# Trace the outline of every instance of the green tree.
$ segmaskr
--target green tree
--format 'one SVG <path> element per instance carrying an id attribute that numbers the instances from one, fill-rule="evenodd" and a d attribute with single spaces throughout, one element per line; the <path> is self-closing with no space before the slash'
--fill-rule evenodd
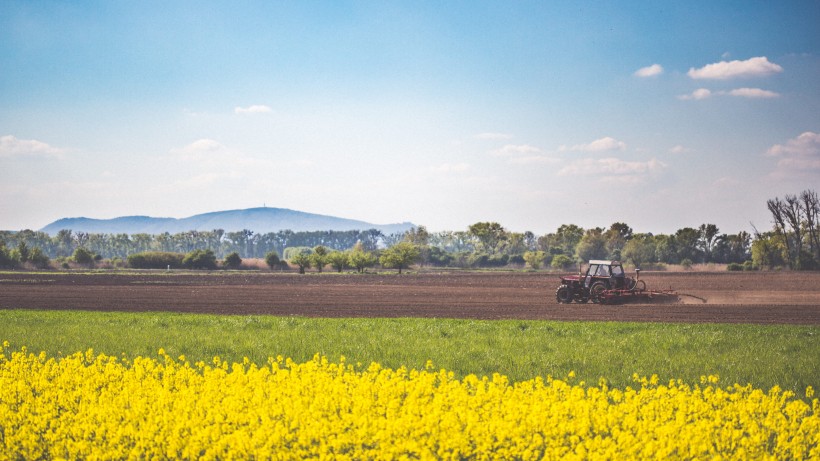
<path id="1" fill-rule="evenodd" d="M 32 248 L 28 257 L 29 261 L 37 268 L 42 269 L 47 268 L 50 264 L 50 258 L 38 247 Z"/>
<path id="2" fill-rule="evenodd" d="M 558 254 L 552 258 L 551 267 L 563 270 L 568 268 L 574 265 L 574 260 L 568 256 L 563 254 Z"/>
<path id="3" fill-rule="evenodd" d="M 649 234 L 635 234 L 626 244 L 622 253 L 625 259 L 629 261 L 635 266 L 639 268 L 644 264 L 651 263 L 656 261 L 655 244 L 653 237 Z"/>
<path id="4" fill-rule="evenodd" d="M 311 268 L 311 255 L 306 252 L 300 252 L 293 255 L 288 261 L 292 264 L 296 265 L 299 269 L 299 274 L 304 274 L 306 269 Z"/>
<path id="5" fill-rule="evenodd" d="M 539 251 L 528 251 L 524 253 L 523 257 L 526 262 L 531 268 L 536 270 L 540 268 L 546 257 L 546 253 L 543 251 L 537 250 Z"/>
<path id="6" fill-rule="evenodd" d="M 606 246 L 608 253 L 608 258 L 615 260 L 622 260 L 622 251 L 627 242 L 632 238 L 633 233 L 633 229 L 625 223 L 617 222 L 611 225 L 604 233 L 604 237 L 606 240 Z"/>
<path id="7" fill-rule="evenodd" d="M 17 248 L 17 254 L 19 255 L 19 259 L 20 263 L 25 263 L 29 261 L 30 251 L 27 245 L 24 241 L 19 241 Z"/>
<path id="8" fill-rule="evenodd" d="M 702 224 L 699 228 L 699 236 L 698 247 L 702 250 L 704 257 L 704 262 L 713 262 L 713 252 L 718 240 L 717 239 L 719 235 L 719 230 L 717 226 L 713 224 Z"/>
<path id="9" fill-rule="evenodd" d="M 328 262 L 328 256 L 330 252 L 324 245 L 319 245 L 314 247 L 312 252 L 310 256 L 312 266 L 317 268 L 318 272 L 322 272 L 324 267 Z"/>
<path id="10" fill-rule="evenodd" d="M 607 242 L 602 228 L 595 228 L 586 230 L 583 236 L 578 243 L 576 247 L 576 256 L 582 261 L 586 261 L 598 259 L 604 259 L 609 255 L 606 246 Z"/>
<path id="11" fill-rule="evenodd" d="M 584 229 L 576 225 L 572 224 L 566 225 L 567 224 L 559 226 L 559 227 L 554 235 L 552 247 L 557 247 L 561 249 L 563 254 L 568 255 L 574 255 L 577 246 L 584 234 Z"/>
<path id="12" fill-rule="evenodd" d="M 753 264 L 758 267 L 765 267 L 769 268 L 782 267 L 788 265 L 788 250 L 781 236 L 774 232 L 759 234 L 751 244 L 751 251 Z"/>
<path id="13" fill-rule="evenodd" d="M 71 259 L 76 263 L 82 265 L 92 265 L 94 261 L 94 254 L 90 251 L 84 247 L 77 247 L 74 252 Z"/>
<path id="14" fill-rule="evenodd" d="M 335 269 L 340 273 L 350 265 L 350 260 L 348 252 L 333 251 L 327 255 L 327 259 L 328 263 Z"/>
<path id="15" fill-rule="evenodd" d="M 350 253 L 349 256 L 350 263 L 352 267 L 356 268 L 357 272 L 362 273 L 366 268 L 371 267 L 376 264 L 377 260 L 374 254 L 366 250 L 364 245 L 359 241 L 353 248 Z"/>
<path id="16" fill-rule="evenodd" d="M 407 268 L 419 259 L 420 253 L 418 246 L 408 242 L 401 242 L 385 250 L 379 260 L 380 264 L 385 267 L 392 268 L 397 268 L 400 275 L 403 269 Z"/>
<path id="17" fill-rule="evenodd" d="M 496 253 L 500 244 L 508 238 L 507 232 L 498 222 L 479 222 L 469 226 L 469 233 L 475 237 L 479 241 L 482 250 L 490 254 Z"/>
<path id="18" fill-rule="evenodd" d="M 225 257 L 224 262 L 225 266 L 230 268 L 235 269 L 239 268 L 242 263 L 242 259 L 237 252 L 232 252 Z"/>

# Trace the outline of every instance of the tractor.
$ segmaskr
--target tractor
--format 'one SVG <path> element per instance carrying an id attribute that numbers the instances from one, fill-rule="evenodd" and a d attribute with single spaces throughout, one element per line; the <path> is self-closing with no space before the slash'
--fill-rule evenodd
<path id="1" fill-rule="evenodd" d="M 605 294 L 616 290 L 621 291 L 632 291 L 636 289 L 639 281 L 626 276 L 622 265 L 619 261 L 599 260 L 591 260 L 585 274 L 579 269 L 578 275 L 561 276 L 561 284 L 556 291 L 556 298 L 559 303 L 570 303 L 574 301 L 578 303 L 586 303 L 590 300 L 594 303 L 606 303 Z M 638 289 L 645 290 L 645 285 Z"/>

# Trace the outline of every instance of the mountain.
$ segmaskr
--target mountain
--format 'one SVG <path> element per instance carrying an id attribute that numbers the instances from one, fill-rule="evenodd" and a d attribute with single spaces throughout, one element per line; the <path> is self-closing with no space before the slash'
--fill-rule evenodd
<path id="1" fill-rule="evenodd" d="M 301 231 L 324 231 L 329 230 L 340 231 L 377 229 L 386 235 L 403 232 L 415 226 L 408 222 L 383 225 L 286 209 L 265 207 L 204 213 L 181 219 L 171 218 L 157 218 L 145 216 L 132 216 L 109 219 L 94 219 L 82 217 L 60 219 L 44 227 L 40 231 L 53 235 L 64 229 L 69 229 L 75 232 L 114 234 L 118 233 L 135 234 L 139 233 L 156 234 L 167 232 L 171 234 L 193 230 L 200 231 L 210 231 L 216 229 L 221 229 L 228 232 L 246 229 L 259 233 L 277 232 L 282 230 Z"/>

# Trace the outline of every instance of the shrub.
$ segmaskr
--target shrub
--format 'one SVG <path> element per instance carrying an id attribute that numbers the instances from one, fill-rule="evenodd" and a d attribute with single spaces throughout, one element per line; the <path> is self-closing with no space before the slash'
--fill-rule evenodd
<path id="1" fill-rule="evenodd" d="M 13 251 L 6 248 L 2 241 L 0 244 L 0 267 L 7 268 L 15 268 L 20 261 L 15 259 L 15 255 Z"/>
<path id="2" fill-rule="evenodd" d="M 83 247 L 78 247 L 74 252 L 71 259 L 76 263 L 82 265 L 92 265 L 95 260 L 95 255 L 89 250 Z"/>
<path id="3" fill-rule="evenodd" d="M 758 270 L 758 267 L 754 265 L 753 261 L 752 260 L 748 260 L 743 263 L 743 270 L 748 271 L 754 271 Z"/>
<path id="4" fill-rule="evenodd" d="M 238 269 L 242 263 L 242 259 L 237 252 L 233 252 L 225 257 L 224 261 L 224 265 L 232 269 Z"/>
<path id="5" fill-rule="evenodd" d="M 215 254 L 211 249 L 203 250 L 195 250 L 185 255 L 182 261 L 182 263 L 185 267 L 193 269 L 202 269 L 211 270 L 216 269 L 217 265 Z"/>
<path id="6" fill-rule="evenodd" d="M 742 264 L 738 263 L 731 263 L 727 265 L 727 270 L 730 271 L 742 271 L 744 270 L 744 266 Z"/>
<path id="7" fill-rule="evenodd" d="M 28 259 L 36 268 L 41 269 L 47 268 L 50 264 L 50 258 L 39 248 L 35 246 L 30 252 Z"/>
<path id="8" fill-rule="evenodd" d="M 692 268 L 693 262 L 691 259 L 686 258 L 682 260 L 680 264 L 684 269 L 689 270 Z"/>
<path id="9" fill-rule="evenodd" d="M 267 265 L 268 265 L 270 269 L 274 269 L 276 266 L 280 266 L 280 260 L 277 252 L 275 251 L 270 251 L 272 252 L 268 252 L 265 256 L 265 261 Z"/>
<path id="10" fill-rule="evenodd" d="M 566 255 L 562 254 L 558 254 L 553 257 L 551 263 L 551 267 L 558 269 L 566 269 L 574 264 L 574 260 Z"/>
<path id="11" fill-rule="evenodd" d="M 171 268 L 175 269 L 182 268 L 184 255 L 179 253 L 167 252 L 144 252 L 130 255 L 127 258 L 128 266 L 138 269 L 162 269 Z"/>

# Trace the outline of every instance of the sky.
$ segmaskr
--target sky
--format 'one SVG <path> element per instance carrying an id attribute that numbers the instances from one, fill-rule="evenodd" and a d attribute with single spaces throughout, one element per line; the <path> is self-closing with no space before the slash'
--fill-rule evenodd
<path id="1" fill-rule="evenodd" d="M 63 217 L 108 218 L 137 215 L 182 218 L 206 212 L 268 206 L 385 224 L 408 221 L 435 231 L 464 231 L 473 223 L 493 220 L 513 232 L 553 233 L 563 223 L 590 228 L 625 222 L 637 232 L 668 233 L 706 223 L 716 224 L 722 233 L 771 229 L 766 200 L 820 187 L 820 1 L 657 1 L 287 1 L 190 2 L 184 1 L 4 1 L 0 2 L 0 230 L 38 229 Z"/>

